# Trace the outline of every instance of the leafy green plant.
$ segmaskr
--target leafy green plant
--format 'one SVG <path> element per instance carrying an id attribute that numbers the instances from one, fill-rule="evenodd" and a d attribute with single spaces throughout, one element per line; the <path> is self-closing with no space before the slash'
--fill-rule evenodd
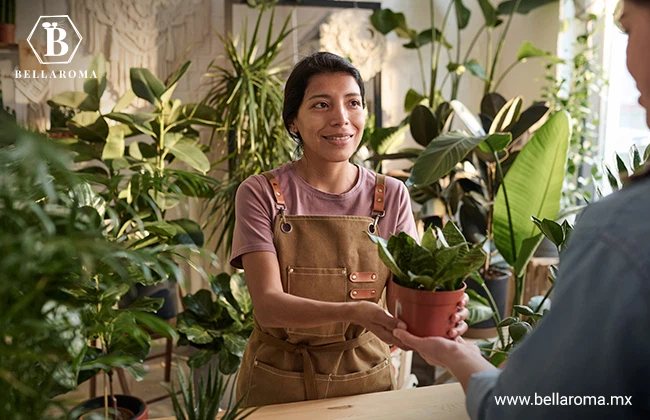
<path id="1" fill-rule="evenodd" d="M 185 311 L 177 316 L 177 328 L 180 335 L 179 345 L 191 345 L 199 350 L 188 361 L 188 365 L 193 368 L 198 368 L 208 363 L 213 356 L 219 355 L 219 371 L 226 375 L 235 373 L 239 367 L 247 341 L 253 329 L 253 315 L 252 301 L 242 272 L 231 275 L 222 273 L 210 279 L 211 290 L 217 296 L 215 301 L 210 290 L 203 289 L 194 294 L 188 294 L 183 299 Z"/>
<path id="2" fill-rule="evenodd" d="M 599 32 L 598 15 L 588 14 L 579 19 L 586 27 L 585 31 L 577 36 L 574 45 L 575 54 L 568 63 L 571 67 L 568 77 L 558 80 L 555 74 L 556 70 L 554 63 L 550 63 L 546 66 L 547 72 L 545 78 L 548 83 L 543 89 L 543 98 L 554 113 L 562 109 L 571 115 L 573 129 L 571 137 L 567 163 L 567 173 L 563 190 L 562 207 L 566 208 L 579 205 L 592 199 L 593 181 L 599 182 L 603 175 L 595 161 L 598 150 L 597 142 L 599 119 L 592 103 L 593 96 L 598 94 L 607 83 L 603 75 L 603 69 L 594 62 L 594 58 L 598 53 L 599 47 L 594 41 L 594 37 Z"/>
<path id="3" fill-rule="evenodd" d="M 551 264 L 548 278 L 550 285 L 544 296 L 533 296 L 526 305 L 513 305 L 513 314 L 505 318 L 496 325 L 498 329 L 508 328 L 508 341 L 502 341 L 500 346 L 496 340 L 488 340 L 480 345 L 484 353 L 495 366 L 499 366 L 516 346 L 522 342 L 535 328 L 542 321 L 544 317 L 551 308 L 550 296 L 555 286 L 558 273 L 557 266 Z M 557 248 L 559 253 L 564 250 L 574 228 L 566 221 L 561 224 L 549 219 L 540 220 L 533 217 L 532 221 L 546 238 L 550 240 Z"/>
<path id="4" fill-rule="evenodd" d="M 512 20 L 517 13 L 525 14 L 551 1 L 520 0 L 503 2 L 495 8 L 489 0 L 479 0 L 485 22 L 475 34 L 464 53 L 460 49 L 462 33 L 469 26 L 471 11 L 465 7 L 462 0 L 450 1 L 445 12 L 441 28 L 435 28 L 435 9 L 433 0 L 429 1 L 431 27 L 420 32 L 408 26 L 404 14 L 387 9 L 376 10 L 370 18 L 373 25 L 380 33 L 387 34 L 394 31 L 397 36 L 408 41 L 403 47 L 417 52 L 421 75 L 422 85 L 421 93 L 411 88 L 407 93 L 404 102 L 405 111 L 409 114 L 398 126 L 377 130 L 373 134 L 370 144 L 375 153 L 382 155 L 402 142 L 406 131 L 411 123 L 411 132 L 415 140 L 425 148 L 429 141 L 440 134 L 449 120 L 450 109 L 442 93 L 448 80 L 452 83 L 449 101 L 456 100 L 463 74 L 470 73 L 484 82 L 484 96 L 496 91 L 509 72 L 519 64 L 533 58 L 541 58 L 554 62 L 559 61 L 553 55 L 536 47 L 528 41 L 523 41 L 519 49 L 515 60 L 498 79 L 496 73 Z M 487 39 L 488 51 L 484 65 L 470 56 L 479 39 Z M 419 118 L 427 118 L 427 131 L 412 127 L 412 120 L 423 109 L 415 110 L 419 104 L 428 109 L 428 114 Z M 447 38 L 447 27 L 453 9 L 456 25 L 456 46 Z M 430 46 L 429 85 L 427 85 L 422 48 Z M 445 75 L 439 85 L 438 77 L 443 71 L 440 65 L 440 58 L 444 50 L 449 59 Z M 506 22 L 498 37 L 498 42 L 493 42 L 493 32 L 505 22 L 499 16 L 505 17 Z"/>
<path id="5" fill-rule="evenodd" d="M 181 393 L 183 405 L 179 401 L 175 387 L 172 381 L 171 389 L 167 388 L 172 402 L 176 419 L 181 420 L 214 420 L 218 413 L 221 420 L 243 420 L 255 412 L 258 408 L 241 409 L 245 397 L 243 397 L 233 405 L 232 396 L 225 411 L 219 412 L 219 404 L 234 377 L 229 378 L 224 381 L 223 377 L 209 368 L 207 378 L 204 382 L 204 377 L 199 378 L 198 388 L 194 388 L 194 369 L 190 373 L 189 381 L 180 367 L 177 371 L 177 377 Z"/>
<path id="6" fill-rule="evenodd" d="M 609 185 L 613 192 L 617 191 L 627 184 L 633 175 L 644 168 L 650 158 L 650 145 L 646 147 L 646 148 L 642 157 L 636 145 L 630 147 L 629 156 L 629 168 L 619 154 L 615 154 L 616 166 L 616 171 L 613 171 L 607 164 L 603 164 L 605 174 Z M 603 197 L 604 195 L 601 189 L 597 185 L 596 190 L 598 197 Z"/>
<path id="7" fill-rule="evenodd" d="M 65 407 L 51 399 L 55 396 L 70 391 L 102 369 L 109 373 L 117 366 L 129 368 L 139 379 L 143 370 L 138 365 L 148 351 L 150 339 L 146 329 L 172 338 L 176 335 L 170 326 L 147 312 L 153 310 L 161 303 L 153 299 L 143 299 L 127 310 L 114 309 L 114 305 L 122 292 L 140 278 L 151 282 L 155 276 L 166 276 L 173 261 L 153 248 L 127 249 L 107 238 L 107 227 L 96 209 L 88 205 L 86 190 L 90 187 L 81 175 L 70 170 L 73 164 L 68 152 L 39 134 L 22 130 L 11 120 L 0 114 L 0 301 L 3 307 L 0 325 L 0 382 L 6 391 L 0 398 L 0 417 L 18 419 L 58 417 L 65 412 Z M 98 339 L 102 344 L 97 347 L 89 344 L 89 340 Z"/>
<path id="8" fill-rule="evenodd" d="M 378 245 L 379 255 L 381 259 L 394 275 L 395 281 L 402 286 L 420 290 L 437 291 L 451 291 L 460 289 L 464 280 L 482 266 L 485 260 L 486 256 L 481 247 L 470 247 L 461 233 L 452 222 L 448 222 L 442 230 L 429 228 L 422 237 L 422 246 L 414 239 L 404 232 L 391 236 L 388 240 L 368 234 L 372 241 Z"/>
<path id="9" fill-rule="evenodd" d="M 259 31 L 265 15 L 265 8 L 259 13 L 252 36 L 248 39 L 248 32 L 244 31 L 241 41 L 229 34 L 219 37 L 224 47 L 229 68 L 212 63 L 207 70 L 206 76 L 210 79 L 211 87 L 206 97 L 206 103 L 212 107 L 221 125 L 217 131 L 217 139 L 229 152 L 218 164 L 228 162 L 228 172 L 222 181 L 215 189 L 215 194 L 210 203 L 210 218 L 217 218 L 223 222 L 214 226 L 213 233 L 218 236 L 217 248 L 229 252 L 231 247 L 235 216 L 235 196 L 237 188 L 248 177 L 274 168 L 291 160 L 291 154 L 295 145 L 286 132 L 282 121 L 283 95 L 283 81 L 280 75 L 284 68 L 276 64 L 283 40 L 294 30 L 288 27 L 290 20 L 289 15 L 277 35 L 273 37 L 273 25 L 275 8 L 271 7 L 268 30 L 265 41 L 259 40 Z"/>

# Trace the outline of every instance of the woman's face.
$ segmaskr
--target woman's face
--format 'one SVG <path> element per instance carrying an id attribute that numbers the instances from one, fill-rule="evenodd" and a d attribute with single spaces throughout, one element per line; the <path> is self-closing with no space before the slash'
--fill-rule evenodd
<path id="1" fill-rule="evenodd" d="M 639 102 L 646 110 L 646 118 L 648 126 L 650 126 L 650 2 L 645 5 L 638 4 L 631 1 L 625 1 L 623 14 L 620 19 L 621 24 L 629 36 L 627 51 L 627 66 L 630 73 L 636 81 L 637 87 L 641 94 Z"/>
<path id="2" fill-rule="evenodd" d="M 305 156 L 311 159 L 318 159 L 324 163 L 347 162 L 359 145 L 364 130 L 365 118 L 359 86 L 353 77 L 345 73 L 317 74 L 310 79 L 297 115 L 290 126 L 290 130 L 299 132 L 303 142 Z"/>

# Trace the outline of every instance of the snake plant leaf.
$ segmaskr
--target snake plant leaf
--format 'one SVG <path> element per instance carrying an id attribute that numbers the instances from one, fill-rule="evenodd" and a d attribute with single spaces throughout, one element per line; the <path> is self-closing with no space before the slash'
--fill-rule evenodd
<path id="1" fill-rule="evenodd" d="M 436 118 L 429 108 L 423 105 L 417 105 L 413 110 L 410 117 L 410 130 L 412 135 L 416 142 L 422 146 L 426 147 L 434 138 L 438 136 L 439 132 L 438 122 Z"/>
<path id="2" fill-rule="evenodd" d="M 420 187 L 430 185 L 446 175 L 477 146 L 485 140 L 485 137 L 477 137 L 468 135 L 462 132 L 452 132 L 443 134 L 431 141 L 415 162 L 406 185 Z"/>
<path id="3" fill-rule="evenodd" d="M 645 150 L 644 152 L 643 159 L 644 162 L 648 161 L 648 160 L 650 157 L 650 145 L 648 145 Z"/>
<path id="4" fill-rule="evenodd" d="M 468 245 L 464 237 L 454 222 L 450 220 L 445 225 L 442 229 L 442 233 L 447 243 L 452 247 L 459 245 L 461 246 L 459 254 L 462 257 L 469 250 Z"/>
<path id="5" fill-rule="evenodd" d="M 368 235 L 373 242 L 378 245 L 378 252 L 381 260 L 393 274 L 398 279 L 404 282 L 409 282 L 410 280 L 409 276 L 402 271 L 395 260 L 392 255 L 388 250 L 387 242 L 385 239 L 368 233 Z"/>
<path id="6" fill-rule="evenodd" d="M 564 112 L 559 112 L 546 122 L 534 135 L 522 150 L 508 171 L 502 184 L 498 190 L 494 206 L 494 226 L 493 230 L 496 247 L 509 265 L 514 265 L 524 240 L 537 235 L 537 228 L 529 217 L 555 219 L 559 211 L 562 186 L 564 178 L 564 171 L 571 129 L 568 114 Z M 503 185 L 507 188 L 509 208 L 506 207 Z M 509 214 L 512 219 L 512 227 L 513 235 L 511 235 L 508 220 Z"/>
<path id="7" fill-rule="evenodd" d="M 633 144 L 630 149 L 629 153 L 630 157 L 630 161 L 632 165 L 632 172 L 635 172 L 641 168 L 642 164 L 640 154 L 636 144 Z"/>

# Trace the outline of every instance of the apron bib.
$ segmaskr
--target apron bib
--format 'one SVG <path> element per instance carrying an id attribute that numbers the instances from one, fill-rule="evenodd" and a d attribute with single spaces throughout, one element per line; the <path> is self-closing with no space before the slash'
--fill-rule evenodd
<path id="1" fill-rule="evenodd" d="M 261 328 L 255 320 L 255 327 L 245 350 L 237 381 L 237 398 L 247 395 L 244 406 L 258 406 L 384 391 L 395 389 L 388 345 L 359 325 L 347 323 L 335 323 L 313 328 Z M 372 301 L 385 307 L 384 290 L 391 273 L 380 260 L 376 245 L 369 239 L 364 231 L 378 234 L 377 223 L 384 213 L 385 175 L 377 175 L 372 216 L 330 216 L 286 215 L 284 198 L 278 182 L 270 173 L 264 173 L 272 187 L 276 206 L 280 211 L 274 222 L 274 244 L 277 251 L 283 290 L 291 295 L 322 301 L 335 302 Z"/>

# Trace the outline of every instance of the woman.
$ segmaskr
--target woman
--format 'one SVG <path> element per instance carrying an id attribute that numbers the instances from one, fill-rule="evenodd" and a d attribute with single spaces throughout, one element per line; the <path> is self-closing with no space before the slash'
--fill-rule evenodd
<path id="1" fill-rule="evenodd" d="M 650 311 L 648 307 L 650 262 L 648 210 L 650 206 L 650 165 L 646 164 L 645 169 L 633 177 L 630 186 L 585 209 L 561 258 L 561 265 L 552 308 L 538 327 L 510 357 L 502 372 L 482 358 L 477 347 L 464 342 L 459 337 L 456 341 L 434 338 L 418 338 L 400 330 L 393 331 L 396 337 L 420 353 L 429 364 L 447 366 L 467 392 L 467 409 L 472 419 L 520 419 L 611 418 L 650 419 L 650 401 L 647 396 L 650 385 Z M 639 102 L 646 110 L 647 123 L 650 127 L 650 0 L 625 0 L 620 24 L 629 35 L 627 51 L 627 66 L 641 93 Z M 517 403 L 502 403 L 501 397 L 518 397 Z M 521 397 L 529 399 L 523 403 Z"/>
<path id="2" fill-rule="evenodd" d="M 359 145 L 364 129 L 364 87 L 358 71 L 347 61 L 331 53 L 316 53 L 297 64 L 286 83 L 283 116 L 285 127 L 303 151 L 302 157 L 267 173 L 249 178 L 238 189 L 236 201 L 236 221 L 231 264 L 244 270 L 255 310 L 255 328 L 247 345 L 237 383 L 238 398 L 248 394 L 244 405 L 255 406 L 389 390 L 395 388 L 387 343 L 402 344 L 393 337 L 392 330 L 407 327 L 382 309 L 382 294 L 391 274 L 378 257 L 377 249 L 364 231 L 374 232 L 385 237 L 402 230 L 417 238 L 407 190 L 399 180 L 376 174 L 348 161 Z M 449 337 L 457 337 L 466 330 L 466 295 L 450 321 Z"/>

